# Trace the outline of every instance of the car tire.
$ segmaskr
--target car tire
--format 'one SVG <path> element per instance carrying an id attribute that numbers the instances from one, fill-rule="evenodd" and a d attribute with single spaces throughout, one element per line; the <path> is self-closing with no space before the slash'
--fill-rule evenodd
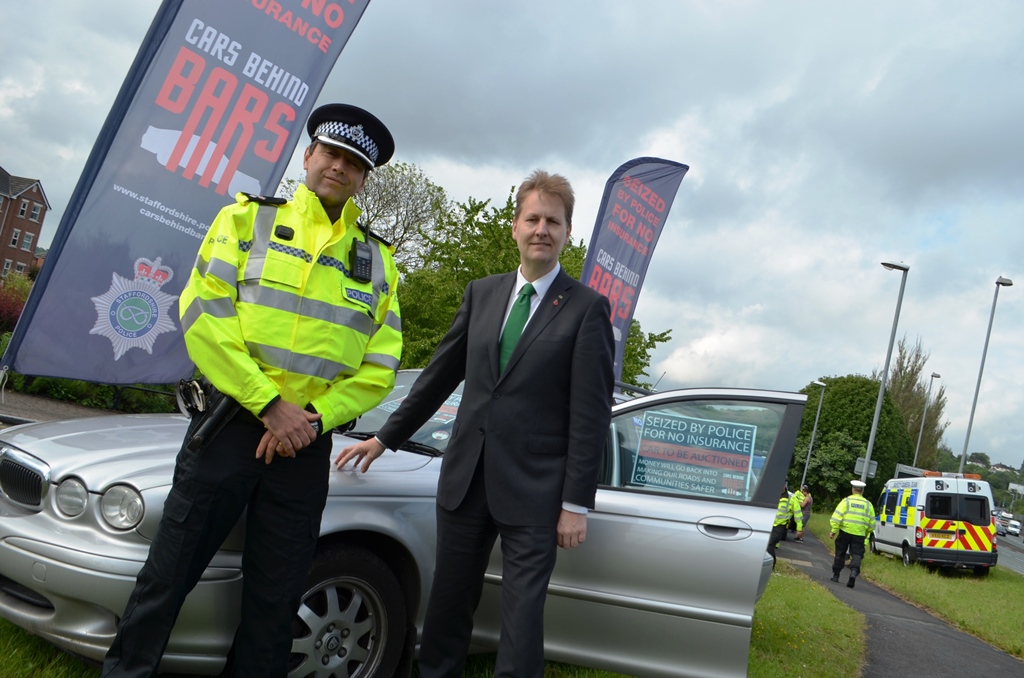
<path id="1" fill-rule="evenodd" d="M 406 615 L 405 601 L 397 577 L 383 560 L 368 550 L 350 546 L 332 546 L 317 552 L 309 575 L 307 588 L 293 623 L 293 641 L 288 678 L 390 678 L 399 662 L 405 637 Z"/>
<path id="2" fill-rule="evenodd" d="M 871 535 L 869 539 L 870 548 L 870 552 L 875 555 L 880 555 L 880 551 L 877 547 L 874 535 Z"/>
<path id="3" fill-rule="evenodd" d="M 974 575 L 981 577 L 985 577 L 989 575 L 991 568 L 983 566 L 974 566 Z"/>
<path id="4" fill-rule="evenodd" d="M 915 559 L 913 553 L 908 545 L 903 545 L 902 550 L 902 561 L 904 566 L 907 567 L 911 566 L 915 563 Z"/>

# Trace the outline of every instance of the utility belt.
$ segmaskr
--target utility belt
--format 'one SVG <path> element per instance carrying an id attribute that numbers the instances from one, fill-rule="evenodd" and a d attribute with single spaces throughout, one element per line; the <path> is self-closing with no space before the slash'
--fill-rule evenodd
<path id="1" fill-rule="evenodd" d="M 190 416 L 193 421 L 189 428 L 190 434 L 185 442 L 185 447 L 192 452 L 200 450 L 220 432 L 223 428 L 241 409 L 240 404 L 214 387 L 206 378 L 201 379 L 179 380 L 176 389 L 176 396 L 180 410 Z"/>

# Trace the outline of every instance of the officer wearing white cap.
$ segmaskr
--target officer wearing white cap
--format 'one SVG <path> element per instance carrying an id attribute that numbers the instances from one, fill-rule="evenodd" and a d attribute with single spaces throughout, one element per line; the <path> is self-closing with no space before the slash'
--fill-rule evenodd
<path id="1" fill-rule="evenodd" d="M 839 575 L 845 564 L 847 552 L 851 553 L 850 572 L 847 586 L 852 589 L 859 574 L 866 544 L 875 524 L 875 513 L 871 502 L 862 496 L 866 485 L 862 480 L 851 480 L 852 494 L 841 501 L 837 506 L 831 517 L 830 523 L 831 531 L 829 537 L 835 539 L 835 556 L 832 569 L 834 573 L 830 581 L 839 582 Z"/>
<path id="2" fill-rule="evenodd" d="M 288 674 L 293 620 L 305 589 L 328 488 L 332 431 L 378 405 L 393 387 L 402 347 L 400 313 L 395 291 L 399 277 L 390 246 L 356 224 L 361 211 L 351 199 L 362 190 L 370 170 L 389 161 L 395 149 L 390 132 L 375 116 L 353 105 L 331 104 L 314 110 L 306 126 L 312 142 L 304 153 L 305 181 L 290 200 L 241 194 L 214 219 L 178 305 L 188 354 L 212 386 L 211 396 L 229 404 L 195 412 L 176 462 L 172 487 L 163 505 L 163 517 L 103 667 L 103 678 L 154 677 L 182 603 L 244 511 L 247 515 L 239 621 L 234 648 L 235 676 L 277 678 Z M 197 444 L 194 432 L 210 430 Z"/>

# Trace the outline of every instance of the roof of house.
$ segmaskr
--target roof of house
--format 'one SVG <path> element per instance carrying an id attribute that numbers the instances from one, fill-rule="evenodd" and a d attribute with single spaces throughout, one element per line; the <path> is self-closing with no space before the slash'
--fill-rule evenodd
<path id="1" fill-rule="evenodd" d="M 16 176 L 12 175 L 0 166 L 0 196 L 14 199 L 37 184 L 47 209 L 50 210 L 50 205 L 41 184 L 40 180 Z"/>

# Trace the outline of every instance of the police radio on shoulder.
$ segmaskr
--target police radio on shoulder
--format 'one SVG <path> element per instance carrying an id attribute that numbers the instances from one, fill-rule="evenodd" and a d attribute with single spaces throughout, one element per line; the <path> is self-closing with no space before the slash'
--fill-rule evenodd
<path id="1" fill-rule="evenodd" d="M 351 275 L 354 280 L 363 283 L 369 283 L 372 279 L 372 251 L 369 244 L 358 239 L 354 239 L 352 245 L 350 252 L 350 261 Z"/>

